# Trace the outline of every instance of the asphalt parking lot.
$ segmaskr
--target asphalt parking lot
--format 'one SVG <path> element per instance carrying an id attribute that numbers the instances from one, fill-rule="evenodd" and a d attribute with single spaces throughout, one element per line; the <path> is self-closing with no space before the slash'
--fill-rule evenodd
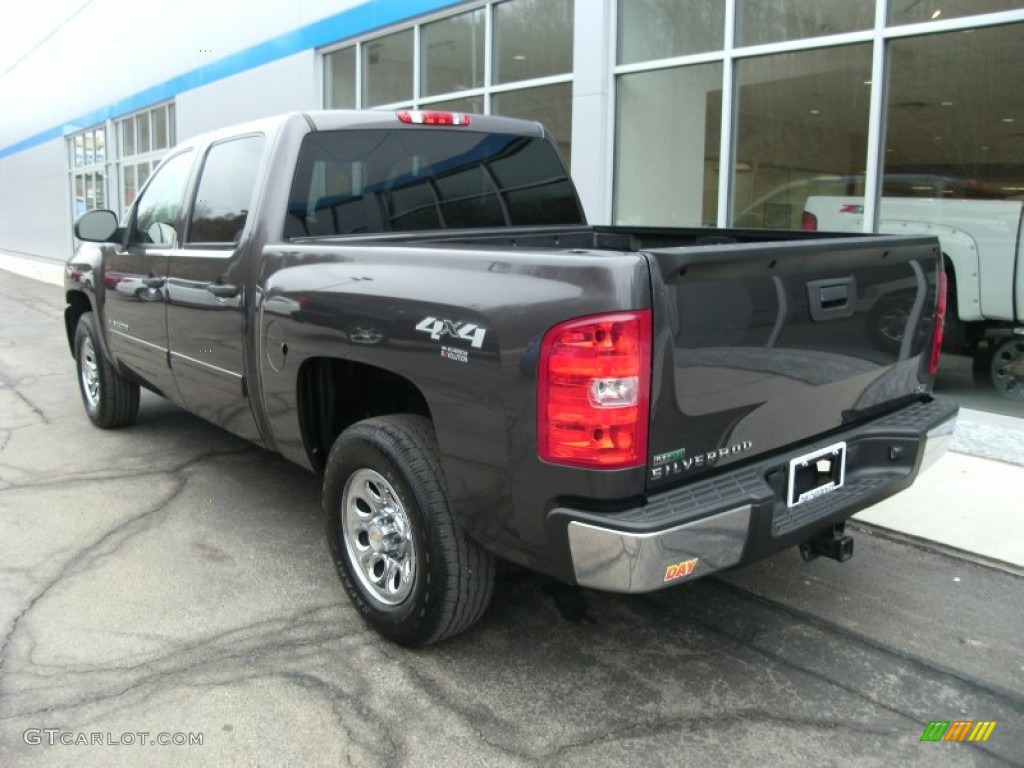
<path id="1" fill-rule="evenodd" d="M 318 478 L 146 394 L 137 426 L 113 433 L 94 429 L 83 413 L 62 325 L 60 288 L 0 272 L 0 766 L 232 765 L 466 765 L 1024 765 L 1024 578 L 1017 569 L 990 567 L 917 542 L 861 529 L 852 561 L 802 563 L 794 550 L 740 571 L 650 596 L 626 597 L 570 588 L 520 570 L 503 573 L 492 608 L 478 626 L 450 642 L 419 652 L 392 646 L 366 629 L 341 592 L 323 540 Z M 985 743 L 922 743 L 924 727 L 932 720 L 997 721 Z"/>

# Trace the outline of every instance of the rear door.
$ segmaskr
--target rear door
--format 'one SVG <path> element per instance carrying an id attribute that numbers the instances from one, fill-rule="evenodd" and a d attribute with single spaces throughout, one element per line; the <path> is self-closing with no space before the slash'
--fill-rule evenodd
<path id="1" fill-rule="evenodd" d="M 243 339 L 246 303 L 245 266 L 243 262 L 250 210 L 254 204 L 257 175 L 262 166 L 261 157 L 266 141 L 262 134 L 252 134 L 214 143 L 206 152 L 191 206 L 183 247 L 171 254 L 167 284 L 167 318 L 169 347 L 175 382 L 187 409 L 247 439 L 259 441 L 259 433 L 247 398 Z"/>

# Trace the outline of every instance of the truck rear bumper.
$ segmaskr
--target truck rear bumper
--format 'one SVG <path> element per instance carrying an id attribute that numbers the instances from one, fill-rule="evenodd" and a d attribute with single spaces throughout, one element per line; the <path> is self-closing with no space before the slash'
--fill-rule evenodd
<path id="1" fill-rule="evenodd" d="M 654 591 L 768 556 L 794 545 L 909 486 L 920 471 L 932 465 L 948 448 L 955 426 L 958 406 L 950 401 L 936 399 L 911 405 L 868 423 L 741 468 L 651 497 L 643 506 L 614 513 L 598 513 L 559 506 L 550 513 L 549 523 L 566 535 L 575 579 L 579 585 L 608 591 L 638 593 Z M 792 507 L 786 504 L 786 483 L 790 460 L 839 440 L 847 443 L 846 478 L 842 487 Z"/>

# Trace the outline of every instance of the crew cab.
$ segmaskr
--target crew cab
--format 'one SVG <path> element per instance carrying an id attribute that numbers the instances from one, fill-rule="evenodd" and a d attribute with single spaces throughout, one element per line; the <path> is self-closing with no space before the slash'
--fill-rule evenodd
<path id="1" fill-rule="evenodd" d="M 67 264 L 65 325 L 86 413 L 98 428 L 128 427 L 138 416 L 140 387 L 321 475 L 328 547 L 348 596 L 371 627 L 400 644 L 423 645 L 452 636 L 480 619 L 492 596 L 496 559 L 508 560 L 583 587 L 637 594 L 674 586 L 799 545 L 805 557 L 849 558 L 854 543 L 843 527 L 850 515 L 906 487 L 946 449 L 958 407 L 931 394 L 941 344 L 944 280 L 937 238 L 588 226 L 553 138 L 536 122 L 442 112 L 325 111 L 284 115 L 192 138 L 170 152 L 121 221 L 110 210 L 85 213 L 74 225 L 80 244 Z M 861 297 L 903 281 L 914 296 L 900 345 L 879 344 L 867 331 Z"/>

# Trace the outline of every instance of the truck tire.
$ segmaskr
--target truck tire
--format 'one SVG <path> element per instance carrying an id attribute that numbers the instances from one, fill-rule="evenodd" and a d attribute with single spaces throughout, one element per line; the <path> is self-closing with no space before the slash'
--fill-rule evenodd
<path id="1" fill-rule="evenodd" d="M 992 383 L 997 391 L 1004 397 L 1015 401 L 1024 401 L 1024 338 L 1011 338 L 1000 344 L 995 350 L 991 358 L 990 369 Z"/>
<path id="2" fill-rule="evenodd" d="M 458 634 L 478 621 L 488 606 L 494 589 L 495 562 L 491 555 L 467 537 L 450 510 L 433 427 L 429 420 L 418 415 L 400 414 L 363 420 L 346 429 L 335 441 L 328 458 L 324 476 L 323 501 L 328 545 L 343 587 L 364 620 L 381 635 L 404 646 L 424 646 Z"/>
<path id="3" fill-rule="evenodd" d="M 106 429 L 128 426 L 134 422 L 138 414 L 140 395 L 139 385 L 122 377 L 105 356 L 99 338 L 93 313 L 85 312 L 78 320 L 75 337 L 75 357 L 78 382 L 87 415 L 95 426 Z"/>

